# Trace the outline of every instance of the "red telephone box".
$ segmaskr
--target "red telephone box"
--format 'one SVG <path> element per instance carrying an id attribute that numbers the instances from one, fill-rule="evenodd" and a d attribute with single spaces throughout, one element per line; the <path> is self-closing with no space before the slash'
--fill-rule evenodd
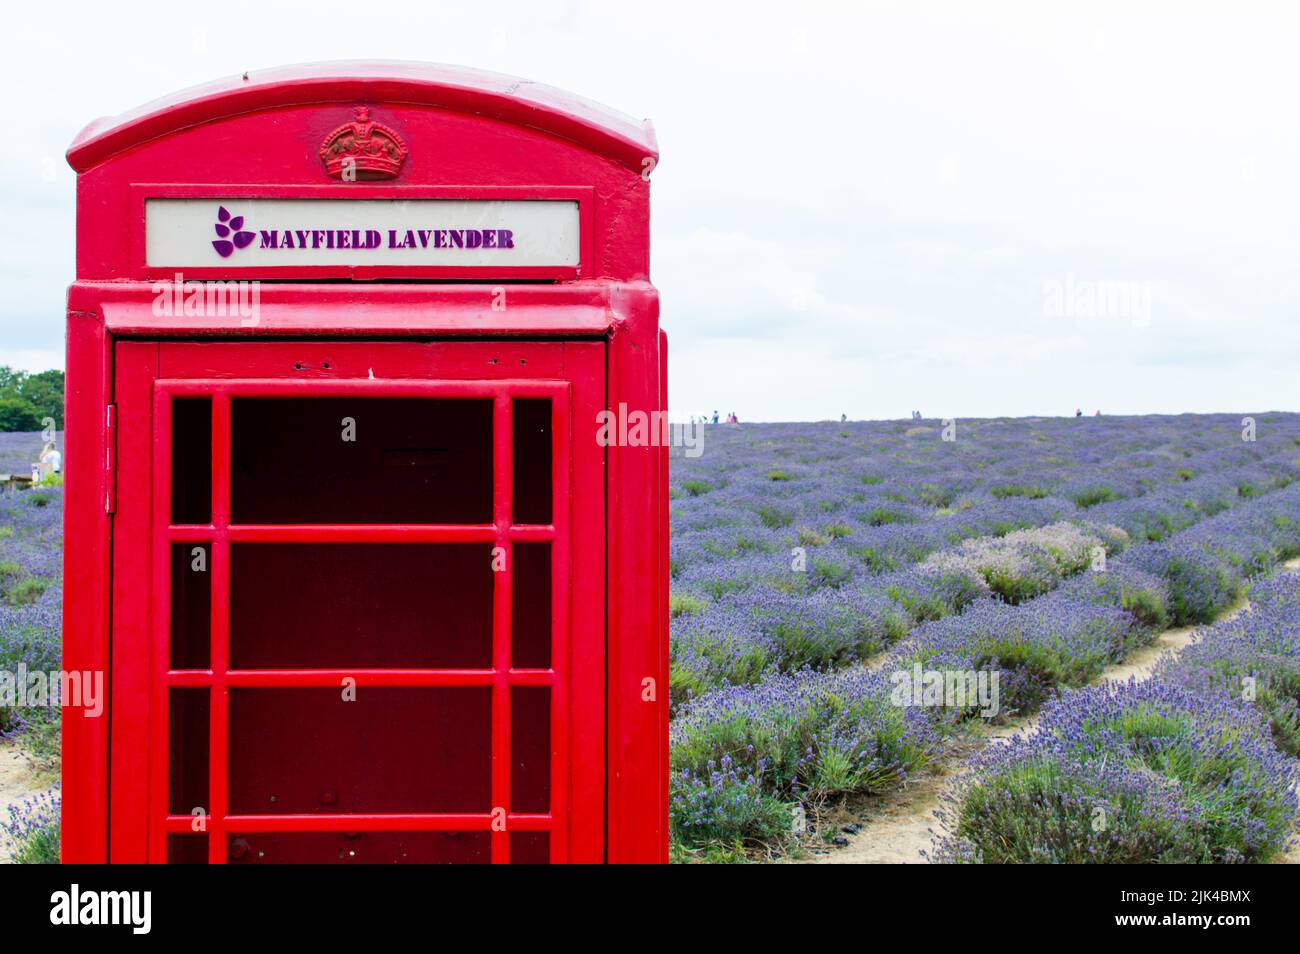
<path id="1" fill-rule="evenodd" d="M 651 126 L 535 83 L 426 65 L 347 63 L 248 73 L 89 125 L 67 153 L 78 175 L 77 281 L 69 288 L 64 668 L 106 672 L 110 701 L 99 719 L 69 709 L 64 718 L 63 849 L 65 862 L 658 862 L 667 860 L 667 450 L 659 432 L 610 443 L 605 416 L 664 410 L 666 345 L 649 276 L 649 173 L 658 158 Z"/>

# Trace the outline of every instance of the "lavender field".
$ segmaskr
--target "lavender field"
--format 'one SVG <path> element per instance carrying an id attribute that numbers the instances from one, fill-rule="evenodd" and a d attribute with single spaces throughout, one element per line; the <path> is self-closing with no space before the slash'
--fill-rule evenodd
<path id="1" fill-rule="evenodd" d="M 1300 716 L 1300 609 L 1296 579 L 1278 572 L 1300 553 L 1300 418 L 1289 414 L 960 421 L 945 437 L 942 423 L 925 421 L 713 426 L 699 458 L 674 458 L 672 476 L 672 831 L 676 860 L 740 860 L 786 855 L 827 839 L 815 820 L 840 798 L 891 793 L 925 768 L 955 756 L 978 723 L 1043 711 L 1040 730 L 1014 744 L 976 752 L 948 800 L 932 859 L 947 861 L 1259 861 L 1284 852 L 1295 828 Z M 1172 627 L 1209 627 L 1191 649 L 1144 685 L 1089 687 L 1101 674 Z M 901 673 L 997 676 L 996 712 L 982 699 L 900 700 Z M 1212 626 L 1245 605 L 1249 612 Z"/>
<path id="2" fill-rule="evenodd" d="M 52 486 L 20 491 L 11 490 L 0 493 L 0 672 L 51 671 L 61 667 L 62 487 Z M 42 791 L 57 773 L 59 709 L 0 706 L 0 758 L 0 782 L 0 860 L 51 861 L 57 858 L 58 788 Z M 0 433 L 0 472 L 26 474 L 43 446 L 40 433 Z"/>
<path id="3" fill-rule="evenodd" d="M 29 669 L 56 670 L 60 667 L 62 547 L 62 489 L 58 486 L 0 492 L 0 669 L 12 671 L 21 662 Z M 40 433 L 4 433 L 0 435 L 0 472 L 28 473 L 42 446 Z M 0 733 L 20 727 L 24 717 L 18 710 L 0 706 Z"/>
<path id="4" fill-rule="evenodd" d="M 1281 572 L 1300 552 L 1300 415 L 1264 414 L 1245 430 L 1241 415 L 960 421 L 950 441 L 937 421 L 712 426 L 700 458 L 674 457 L 672 473 L 672 829 L 675 860 L 757 860 L 798 856 L 838 831 L 821 820 L 841 800 L 887 796 L 935 765 L 969 758 L 945 799 L 930 859 L 947 862 L 1097 861 L 1263 862 L 1283 854 L 1296 828 L 1300 729 L 1300 576 Z M 0 495 L 0 668 L 56 669 L 59 664 L 61 489 L 43 488 Z M 937 706 L 899 702 L 897 674 L 917 671 L 998 674 L 997 713 L 981 698 Z M 1174 627 L 1198 627 L 1199 639 L 1141 684 L 1095 685 L 1098 676 Z M 44 856 L 58 804 L 56 789 L 19 806 L 0 834 L 14 855 Z M 56 723 L 0 707 L 0 732 L 30 748 L 50 745 Z M 973 727 L 1042 712 L 1037 731 L 969 754 Z M 0 466 L 18 470 L 39 445 L 38 435 L 1 435 Z"/>

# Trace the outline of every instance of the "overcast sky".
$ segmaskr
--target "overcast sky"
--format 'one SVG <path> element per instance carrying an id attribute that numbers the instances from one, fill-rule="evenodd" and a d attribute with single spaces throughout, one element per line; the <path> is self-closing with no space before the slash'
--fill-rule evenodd
<path id="1" fill-rule="evenodd" d="M 945 416 L 1212 411 L 1300 410 L 1300 121 L 1298 114 L 1300 16 L 1284 5 L 1157 3 L 742 3 L 403 3 L 61 3 L 9 4 L 0 38 L 0 102 L 7 152 L 0 188 L 0 362 L 33 369 L 63 366 L 63 293 L 73 274 L 74 177 L 61 156 L 85 122 L 219 76 L 285 63 L 352 58 L 413 59 L 470 65 L 546 82 L 655 121 L 663 157 L 653 176 L 653 274 L 670 338 L 672 416 L 735 410 L 743 420 Z"/>

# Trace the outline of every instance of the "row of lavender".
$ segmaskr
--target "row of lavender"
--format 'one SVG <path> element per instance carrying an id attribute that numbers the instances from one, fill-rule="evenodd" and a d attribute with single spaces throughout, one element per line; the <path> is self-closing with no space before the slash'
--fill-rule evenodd
<path id="1" fill-rule="evenodd" d="M 29 670 L 51 671 L 60 668 L 62 547 L 62 488 L 55 486 L 0 494 L 0 670 L 14 672 L 20 665 Z M 58 859 L 57 830 L 60 802 L 56 788 L 28 800 L 8 812 L 0 812 L 0 853 L 17 862 L 50 862 Z M 38 730 L 27 735 L 39 738 L 35 748 L 41 758 L 56 759 L 57 710 L 51 710 L 32 727 L 32 709 L 17 710 L 0 704 L 0 736 L 30 727 Z M 39 433 L 0 433 L 0 472 L 25 474 L 43 446 Z"/>
<path id="2" fill-rule="evenodd" d="M 1300 814 L 1296 793 L 1300 750 L 1300 574 L 1288 573 L 1250 585 L 1250 610 L 1206 629 L 1194 645 L 1160 665 L 1152 681 L 1070 691 L 1048 706 L 1037 734 L 980 754 L 943 811 L 946 832 L 938 841 L 936 860 L 954 862 L 1010 862 L 1213 863 L 1265 861 L 1286 849 Z"/>
<path id="3" fill-rule="evenodd" d="M 1064 581 L 1057 589 L 1017 605 L 998 598 L 978 596 L 961 613 L 921 624 L 897 647 L 879 670 L 777 676 L 753 686 L 716 691 L 685 706 L 673 726 L 673 822 L 678 844 L 761 839 L 788 830 L 790 804 L 843 791 L 881 791 L 935 755 L 977 708 L 898 705 L 893 674 L 921 665 L 932 670 L 998 672 L 1004 708 L 1031 709 L 1064 687 L 1081 685 L 1171 622 L 1207 621 L 1235 599 L 1245 579 L 1300 551 L 1300 485 L 1256 498 L 1159 543 L 1141 542 L 1110 561 L 1103 572 L 1087 572 Z"/>
<path id="4" fill-rule="evenodd" d="M 679 458 L 674 465 L 675 490 L 673 563 L 679 575 L 703 563 L 731 559 L 789 536 L 766 531 L 791 528 L 824 540 L 875 569 L 891 569 L 965 538 L 1049 523 L 1092 507 L 1099 522 L 1119 524 L 1141 539 L 1178 530 L 1177 512 L 1148 514 L 1128 503 L 1154 493 L 1213 508 L 1217 494 L 1250 492 L 1252 484 L 1275 476 L 1265 462 L 1293 448 L 1298 429 L 1295 415 L 1264 416 L 1248 434 L 1238 434 L 1241 419 L 1219 416 L 1082 421 L 1026 420 L 963 422 L 950 435 L 936 425 L 913 426 L 897 423 L 769 425 L 709 428 L 702 458 Z M 1226 486 L 1219 477 L 1241 470 L 1239 477 Z"/>
<path id="5" fill-rule="evenodd" d="M 698 529 L 703 517 L 718 507 L 701 503 L 708 490 L 679 502 L 674 512 L 674 564 L 672 701 L 675 706 L 721 686 L 753 683 L 772 673 L 841 666 L 868 657 L 900 640 L 916 623 L 949 615 L 990 592 L 1014 604 L 1047 592 L 1086 567 L 1100 545 L 1112 556 L 1133 541 L 1158 540 L 1249 499 L 1287 485 L 1298 473 L 1294 418 L 1286 428 L 1269 429 L 1266 439 L 1246 443 L 1206 420 L 1190 431 L 1188 445 L 1211 432 L 1220 443 L 1217 468 L 1205 459 L 1209 451 L 1183 450 L 1207 472 L 1199 476 L 1187 468 L 1174 468 L 1165 481 L 1111 479 L 1132 496 L 1086 509 L 1066 498 L 1006 499 L 960 491 L 973 481 L 958 474 L 900 472 L 882 486 L 893 488 L 930 475 L 945 484 L 924 484 L 944 498 L 955 497 L 955 507 L 929 509 L 929 520 L 876 527 L 855 524 L 851 502 L 844 523 L 766 528 L 750 526 L 757 511 L 768 512 L 772 499 L 792 500 L 797 489 L 806 505 L 802 513 L 809 520 L 832 513 L 840 470 L 866 465 L 834 445 L 826 454 L 825 473 L 769 482 L 768 496 L 735 497 L 729 525 Z M 782 452 L 758 464 L 765 467 L 789 454 L 793 442 L 778 439 L 784 426 L 761 427 L 756 432 L 775 435 L 752 441 Z M 996 488 L 1024 472 L 997 458 L 979 465 L 1002 476 L 980 477 Z M 1026 424 L 1020 454 L 1037 454 L 1042 432 Z M 921 455 L 935 440 L 914 448 L 905 430 L 893 454 Z M 731 488 L 753 484 L 734 466 L 729 466 Z M 1109 445 L 1132 440 L 1124 427 L 1112 427 Z M 898 556 L 883 573 L 878 556 L 884 546 Z M 995 454 L 1010 453 L 1005 439 L 995 442 Z M 876 474 L 888 470 L 883 459 L 870 461 Z M 690 486 L 693 478 L 678 476 L 679 485 Z M 812 461 L 812 447 L 805 447 L 803 460 Z M 681 474 L 696 473 L 682 461 Z M 711 452 L 727 456 L 726 446 Z"/>
<path id="6" fill-rule="evenodd" d="M 58 486 L 24 491 L 11 490 L 0 494 L 0 670 L 13 671 L 21 662 L 29 670 L 55 671 L 60 667 L 62 548 L 62 490 Z M 13 433 L 0 435 L 0 467 L 24 473 L 29 463 L 41 451 L 40 434 Z M 0 733 L 12 730 L 21 723 L 17 712 L 0 705 Z"/>

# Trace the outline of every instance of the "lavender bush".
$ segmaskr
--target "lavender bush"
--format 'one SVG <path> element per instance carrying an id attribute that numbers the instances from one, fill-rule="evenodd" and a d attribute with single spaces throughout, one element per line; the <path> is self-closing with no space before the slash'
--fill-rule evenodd
<path id="1" fill-rule="evenodd" d="M 1296 762 L 1276 751 L 1258 711 L 1221 693 L 1200 693 L 1159 681 L 1074 690 L 1046 707 L 1038 733 L 985 749 L 948 801 L 942 819 L 949 834 L 939 840 L 935 859 L 950 862 L 1017 863 L 1225 863 L 1263 861 L 1283 849 L 1300 812 L 1295 794 Z"/>
<path id="2" fill-rule="evenodd" d="M 0 845 L 13 863 L 26 864 L 59 864 L 60 844 L 59 825 L 61 797 L 58 787 L 49 791 L 26 799 L 9 810 L 10 819 L 0 819 Z"/>
<path id="3" fill-rule="evenodd" d="M 27 668 L 48 671 L 61 668 L 62 488 L 44 488 L 0 494 L 0 669 L 12 670 L 24 662 Z M 0 706 L 0 732 L 10 731 L 33 719 L 44 722 L 57 719 L 57 713 L 20 711 Z"/>
<path id="4" fill-rule="evenodd" d="M 1161 666 L 1156 677 L 1202 695 L 1218 692 L 1252 703 L 1266 717 L 1275 745 L 1293 757 L 1300 757 L 1300 574 L 1288 574 L 1250 586 L 1250 611 L 1204 630 L 1198 642 Z"/>
<path id="5" fill-rule="evenodd" d="M 673 833 L 678 842 L 691 846 L 717 839 L 760 839 L 789 829 L 791 805 L 847 791 L 879 791 L 895 784 L 933 755 L 942 740 L 927 710 L 901 708 L 890 703 L 891 682 L 883 675 L 858 669 L 820 676 L 808 673 L 775 676 L 758 685 L 723 689 L 688 704 L 673 722 L 670 736 L 673 766 L 671 800 Z"/>

